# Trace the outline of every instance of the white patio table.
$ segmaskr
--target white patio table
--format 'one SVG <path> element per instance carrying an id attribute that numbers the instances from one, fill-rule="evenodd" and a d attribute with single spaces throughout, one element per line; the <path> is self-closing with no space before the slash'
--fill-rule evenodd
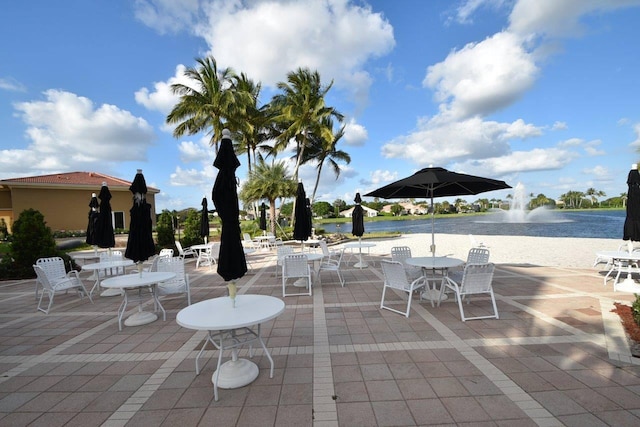
<path id="1" fill-rule="evenodd" d="M 118 268 L 125 268 L 134 265 L 133 261 L 129 259 L 124 259 L 122 260 L 114 261 L 110 261 L 100 262 L 88 264 L 82 266 L 82 270 L 94 271 L 95 282 L 93 286 L 90 291 L 91 296 L 94 291 L 100 287 L 100 270 L 104 270 Z M 115 296 L 121 293 L 107 292 L 103 292 L 100 296 Z"/>
<path id="2" fill-rule="evenodd" d="M 367 242 L 362 242 L 361 241 L 357 242 L 345 243 L 344 248 L 352 249 L 350 250 L 353 255 L 353 249 L 358 249 L 359 253 L 359 261 L 353 266 L 361 269 L 369 266 L 363 259 L 362 254 L 362 249 L 365 248 L 367 249 L 367 254 L 369 254 L 369 249 L 376 246 L 376 244 Z"/>
<path id="3" fill-rule="evenodd" d="M 147 324 L 157 320 L 158 316 L 154 313 L 143 311 L 142 306 L 143 296 L 142 291 L 146 289 L 150 289 L 156 310 L 159 307 L 163 314 L 163 320 L 166 320 L 166 313 L 157 296 L 157 284 L 174 278 L 177 274 L 173 272 L 150 272 L 142 271 L 109 278 L 102 281 L 101 286 L 108 289 L 119 289 L 123 291 L 124 298 L 118 310 L 118 320 L 119 330 L 122 331 L 122 319 L 128 303 L 128 296 L 127 291 L 137 291 L 138 311 L 125 320 L 124 324 L 127 326 L 137 326 Z"/>
<path id="4" fill-rule="evenodd" d="M 633 280 L 632 273 L 640 273 L 640 269 L 638 267 L 634 267 L 633 264 L 637 265 L 640 261 L 640 252 L 618 251 L 599 251 L 595 253 L 599 257 L 611 259 L 611 266 L 604 278 L 604 286 L 612 274 L 616 273 L 614 280 L 614 290 L 618 291 L 636 293 L 640 293 L 640 284 Z M 620 275 L 626 273 L 627 277 L 621 282 L 619 282 Z"/>
<path id="5" fill-rule="evenodd" d="M 443 286 L 442 282 L 446 279 L 449 269 L 463 265 L 464 261 L 461 259 L 442 256 L 427 256 L 425 257 L 412 257 L 405 260 L 406 264 L 423 268 L 422 269 L 424 274 L 428 281 L 432 281 L 433 283 L 431 288 L 422 292 L 422 297 L 430 300 L 433 306 L 433 302 L 438 300 L 440 294 L 440 290 L 436 288 L 436 282 L 438 278 L 436 275 L 436 271 L 440 271 L 442 273 L 440 279 L 440 286 Z M 430 279 L 427 275 L 427 271 L 432 271 L 432 276 Z M 444 293 L 441 300 L 445 300 L 449 297 Z M 424 294 L 428 291 L 428 295 Z"/>
<path id="6" fill-rule="evenodd" d="M 273 319 L 281 314 L 285 308 L 285 303 L 280 299 L 272 296 L 262 295 L 236 295 L 234 305 L 231 297 L 221 297 L 198 302 L 179 311 L 176 318 L 177 323 L 181 326 L 190 329 L 208 331 L 208 336 L 196 358 L 196 374 L 200 374 L 199 360 L 209 341 L 219 350 L 217 366 L 212 376 L 212 380 L 214 387 L 214 399 L 218 400 L 218 387 L 226 389 L 239 388 L 252 382 L 257 378 L 259 370 L 256 364 L 246 359 L 238 359 L 238 347 L 250 343 L 249 352 L 251 358 L 253 354 L 252 342 L 258 341 L 270 362 L 270 378 L 273 378 L 274 362 L 261 336 L 261 324 Z M 232 359 L 222 364 L 223 351 L 228 349 L 232 349 Z M 257 330 L 251 329 L 256 326 Z"/>

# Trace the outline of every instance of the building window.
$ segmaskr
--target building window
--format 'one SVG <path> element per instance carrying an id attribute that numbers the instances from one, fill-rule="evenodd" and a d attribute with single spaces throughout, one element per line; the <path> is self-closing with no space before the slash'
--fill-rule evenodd
<path id="1" fill-rule="evenodd" d="M 120 211 L 115 211 L 111 213 L 113 214 L 114 227 L 116 229 L 125 229 L 125 217 L 124 212 Z"/>

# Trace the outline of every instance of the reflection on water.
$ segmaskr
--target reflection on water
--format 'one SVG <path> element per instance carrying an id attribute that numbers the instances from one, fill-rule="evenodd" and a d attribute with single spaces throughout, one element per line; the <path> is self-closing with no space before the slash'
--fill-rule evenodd
<path id="1" fill-rule="evenodd" d="M 608 211 L 578 211 L 566 212 L 558 210 L 553 213 L 559 216 L 559 221 L 543 223 L 534 222 L 514 223 L 481 222 L 484 217 L 475 215 L 453 214 L 449 217 L 436 218 L 434 228 L 436 233 L 451 234 L 502 235 L 518 235 L 529 236 L 603 238 L 621 239 L 625 216 L 625 210 Z M 427 215 L 423 219 L 410 220 L 365 222 L 365 233 L 372 232 L 431 233 L 431 218 Z M 336 232 L 336 223 L 331 223 L 314 225 L 330 233 Z M 339 232 L 346 234 L 351 232 L 351 223 L 342 223 Z"/>

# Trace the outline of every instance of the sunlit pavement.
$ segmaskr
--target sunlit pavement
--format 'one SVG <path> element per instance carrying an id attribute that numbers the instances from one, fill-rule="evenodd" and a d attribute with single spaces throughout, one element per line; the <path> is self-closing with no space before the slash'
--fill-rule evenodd
<path id="1" fill-rule="evenodd" d="M 325 273 L 314 283 L 313 296 L 287 297 L 285 313 L 263 325 L 263 335 L 275 362 L 275 375 L 269 379 L 269 363 L 260 348 L 254 348 L 253 359 L 261 369 L 257 381 L 239 389 L 219 389 L 220 399 L 215 403 L 211 381 L 218 354 L 211 346 L 205 352 L 201 374 L 196 376 L 194 360 L 206 333 L 181 328 L 175 321 L 177 312 L 187 304 L 183 296 L 162 298 L 168 320 L 118 330 L 116 312 L 122 297 L 96 297 L 94 304 L 73 294 L 56 296 L 49 316 L 37 311 L 33 280 L 0 282 L 0 425 L 157 426 L 189 426 L 420 425 L 555 426 L 640 426 L 640 360 L 632 357 L 617 315 L 611 312 L 614 301 L 631 301 L 634 296 L 613 292 L 610 284 L 605 287 L 599 269 L 570 269 L 500 264 L 493 282 L 501 319 L 462 321 L 453 298 L 436 307 L 415 297 L 409 318 L 379 308 L 383 280 L 378 256 L 371 256 L 366 270 L 343 265 L 346 286 L 341 288 L 335 273 Z M 238 282 L 239 292 L 282 296 L 281 280 L 275 277 L 275 253 L 259 251 L 249 257 L 253 269 Z M 213 267 L 195 270 L 195 261 L 189 261 L 192 302 L 223 296 L 228 291 Z M 486 298 L 474 298 L 465 308 L 469 314 L 485 314 L 491 307 Z M 392 295 L 402 307 L 405 303 L 401 294 Z M 239 356 L 249 358 L 249 349 L 244 347 Z M 154 309 L 150 298 L 145 309 Z M 84 273 L 88 286 L 94 282 Z"/>

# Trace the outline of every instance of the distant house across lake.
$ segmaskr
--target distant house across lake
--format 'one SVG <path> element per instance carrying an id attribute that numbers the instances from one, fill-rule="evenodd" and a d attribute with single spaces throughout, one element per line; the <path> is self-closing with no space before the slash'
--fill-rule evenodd
<path id="1" fill-rule="evenodd" d="M 32 208 L 39 211 L 43 214 L 48 227 L 54 232 L 63 230 L 70 231 L 86 230 L 88 221 L 89 203 L 93 193 L 99 194 L 103 182 L 107 184 L 112 196 L 111 202 L 113 226 L 117 229 L 128 229 L 130 218 L 129 211 L 132 205 L 132 194 L 129 189 L 131 182 L 126 180 L 94 172 L 70 172 L 65 173 L 0 180 L 0 218 L 4 219 L 10 232 L 12 223 L 17 219 L 22 211 Z M 155 227 L 155 196 L 160 190 L 149 186 L 146 200 L 151 206 L 152 220 Z M 132 177 L 136 174 L 134 170 Z"/>
<path id="2" fill-rule="evenodd" d="M 378 215 L 378 211 L 377 211 L 366 206 L 362 205 L 362 207 L 366 217 L 375 217 Z M 348 218 L 352 217 L 352 212 L 353 214 L 354 207 L 351 208 L 340 212 L 340 216 L 346 217 Z"/>

